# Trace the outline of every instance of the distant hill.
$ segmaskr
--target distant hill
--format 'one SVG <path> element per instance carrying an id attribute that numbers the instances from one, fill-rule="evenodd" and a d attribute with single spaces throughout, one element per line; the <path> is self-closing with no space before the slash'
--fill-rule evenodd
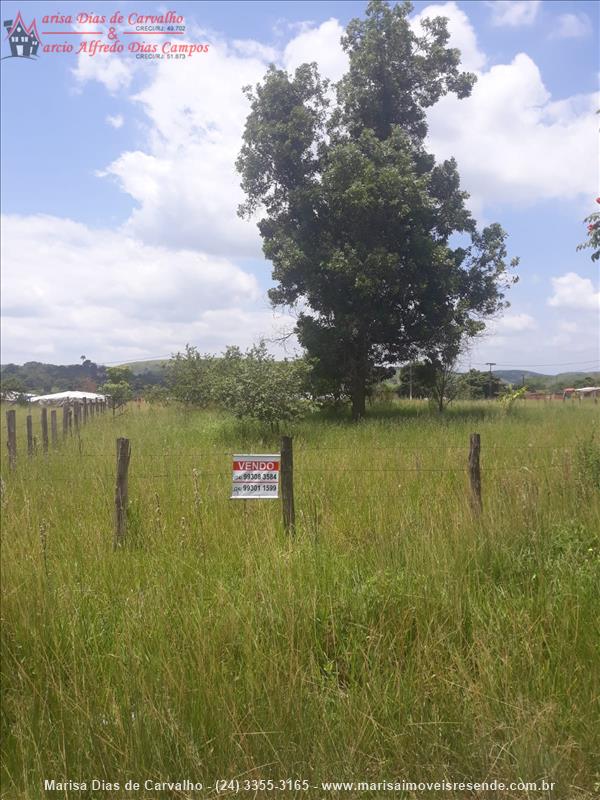
<path id="1" fill-rule="evenodd" d="M 493 374 L 502 380 L 508 383 L 521 383 L 524 375 L 525 379 L 530 378 L 535 378 L 544 379 L 552 377 L 559 377 L 557 376 L 551 376 L 528 370 L 520 370 L 515 369 L 511 370 L 493 370 Z"/>
<path id="2" fill-rule="evenodd" d="M 164 370 L 169 363 L 169 359 L 157 359 L 157 360 L 130 362 L 124 363 L 118 366 L 126 366 L 132 371 L 134 375 L 140 375 L 145 373 L 158 374 L 163 374 Z"/>
<path id="3" fill-rule="evenodd" d="M 494 374 L 503 381 L 516 385 L 521 385 L 524 376 L 526 385 L 529 381 L 549 387 L 560 386 L 564 388 L 580 382 L 584 379 L 589 377 L 591 381 L 585 381 L 593 385 L 600 385 L 600 372 L 595 371 L 585 372 L 565 372 L 554 375 L 550 375 L 528 370 L 493 370 Z"/>

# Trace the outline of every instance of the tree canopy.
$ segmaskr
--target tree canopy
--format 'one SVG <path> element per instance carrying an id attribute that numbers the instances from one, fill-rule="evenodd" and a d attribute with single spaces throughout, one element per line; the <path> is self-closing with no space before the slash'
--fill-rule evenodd
<path id="1" fill-rule="evenodd" d="M 505 231 L 496 223 L 479 231 L 465 204 L 468 195 L 461 188 L 455 160 L 439 162 L 425 150 L 426 110 L 450 91 L 461 98 L 469 95 L 476 76 L 459 71 L 460 52 L 449 47 L 446 19 L 423 20 L 423 34 L 415 33 L 410 24 L 411 3 L 405 2 L 392 7 L 382 0 L 371 0 L 364 19 L 351 20 L 341 43 L 349 57 L 349 70 L 334 87 L 320 77 L 316 64 L 302 64 L 292 75 L 271 65 L 260 85 L 246 89 L 251 105 L 237 164 L 247 201 L 239 208 L 242 215 L 258 214 L 264 254 L 272 262 L 275 287 L 268 292 L 274 305 L 301 305 L 296 331 L 302 346 L 326 368 L 331 380 L 351 394 L 354 418 L 364 415 L 367 387 L 380 376 L 380 366 L 401 363 L 422 354 L 438 358 L 455 350 L 484 327 L 483 319 L 503 308 L 503 291 L 509 284 Z"/>

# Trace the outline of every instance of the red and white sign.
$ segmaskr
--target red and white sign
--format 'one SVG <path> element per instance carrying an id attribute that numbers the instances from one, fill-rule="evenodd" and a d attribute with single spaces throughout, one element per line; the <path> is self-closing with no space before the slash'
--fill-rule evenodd
<path id="1" fill-rule="evenodd" d="M 233 479 L 231 499 L 277 499 L 279 495 L 280 453 L 275 454 L 234 454 L 233 459 Z"/>

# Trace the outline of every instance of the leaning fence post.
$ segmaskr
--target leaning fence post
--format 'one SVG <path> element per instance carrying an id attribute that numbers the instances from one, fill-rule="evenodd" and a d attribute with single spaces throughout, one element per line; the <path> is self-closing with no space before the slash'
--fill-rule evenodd
<path id="1" fill-rule="evenodd" d="M 469 462 L 468 460 L 471 494 L 471 503 L 473 510 L 477 513 L 481 513 L 482 509 L 481 481 L 480 462 L 480 451 L 481 445 L 480 438 L 480 434 L 473 432 L 470 436 L 470 443 Z"/>
<path id="2" fill-rule="evenodd" d="M 51 438 L 52 446 L 56 447 L 58 443 L 58 436 L 57 415 L 57 411 L 52 408 L 50 417 L 51 419 Z"/>
<path id="3" fill-rule="evenodd" d="M 130 459 L 131 451 L 129 439 L 125 438 L 117 438 L 117 445 L 116 485 L 115 496 L 115 526 L 114 549 L 122 545 L 126 536 L 127 528 L 128 477 L 128 468 Z"/>
<path id="4" fill-rule="evenodd" d="M 6 412 L 7 430 L 7 446 L 9 457 L 9 465 L 10 469 L 15 469 L 16 465 L 17 455 L 16 428 L 16 414 L 15 410 L 10 410 Z"/>
<path id="5" fill-rule="evenodd" d="M 294 501 L 293 478 L 293 450 L 292 437 L 287 436 L 283 436 L 281 440 L 281 480 L 283 519 L 285 532 L 295 533 L 295 516 Z"/>
<path id="6" fill-rule="evenodd" d="M 27 448 L 28 456 L 32 457 L 34 453 L 33 432 L 32 419 L 32 415 L 28 414 L 26 418 L 27 440 Z"/>
<path id="7" fill-rule="evenodd" d="M 42 441 L 43 452 L 47 454 L 49 446 L 48 429 L 47 409 L 44 407 L 42 407 L 41 412 L 41 419 Z"/>

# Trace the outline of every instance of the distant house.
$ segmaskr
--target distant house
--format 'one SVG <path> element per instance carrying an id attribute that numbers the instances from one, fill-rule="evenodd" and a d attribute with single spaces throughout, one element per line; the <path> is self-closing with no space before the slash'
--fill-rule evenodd
<path id="1" fill-rule="evenodd" d="M 4 25 L 7 30 L 7 36 L 11 51 L 12 57 L 33 57 L 37 55 L 40 39 L 34 19 L 29 27 L 26 26 L 19 10 L 15 20 L 5 20 Z"/>
<path id="2" fill-rule="evenodd" d="M 588 386 L 590 387 L 574 388 L 567 388 L 564 390 L 563 399 L 571 398 L 576 396 L 580 398 L 585 397 L 592 397 L 596 402 L 600 394 L 600 387 L 594 386 Z"/>

